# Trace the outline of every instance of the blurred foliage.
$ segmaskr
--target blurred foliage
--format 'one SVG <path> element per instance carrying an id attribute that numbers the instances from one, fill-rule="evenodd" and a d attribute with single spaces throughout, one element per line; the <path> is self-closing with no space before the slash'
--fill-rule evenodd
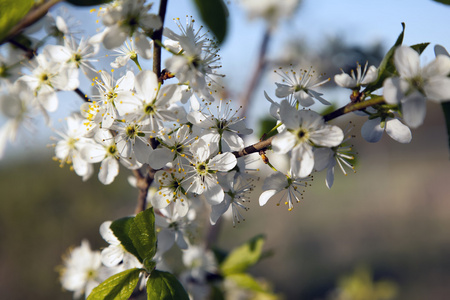
<path id="1" fill-rule="evenodd" d="M 433 1 L 447 5 L 450 5 L 450 0 L 433 0 Z"/>
<path id="2" fill-rule="evenodd" d="M 396 299 L 398 292 L 398 286 L 394 281 L 384 280 L 375 281 L 368 267 L 360 266 L 350 275 L 344 276 L 340 278 L 335 292 L 331 295 L 330 300 L 389 300 Z"/>
<path id="3" fill-rule="evenodd" d="M 203 22 L 207 25 L 217 39 L 218 43 L 221 44 L 224 40 L 226 36 L 227 32 L 227 19 L 229 14 L 228 9 L 223 0 L 194 0 L 194 4 L 195 4 L 199 12 Z"/>
<path id="4" fill-rule="evenodd" d="M 20 22 L 25 15 L 30 11 L 34 4 L 34 0 L 0 0 L 0 42 L 7 36 L 9 32 L 16 24 Z"/>
<path id="5" fill-rule="evenodd" d="M 78 245 L 83 238 L 88 238 L 94 250 L 107 245 L 100 237 L 98 229 L 103 221 L 115 219 L 133 213 L 136 203 L 137 191 L 128 184 L 126 179 L 127 171 L 123 170 L 112 186 L 104 186 L 96 178 L 96 173 L 89 181 L 85 182 L 67 167 L 60 169 L 57 163 L 52 161 L 50 154 L 42 155 L 34 152 L 32 161 L 2 161 L 0 168 L 0 238 L 0 289 L 3 299 L 72 299 L 72 293 L 63 293 L 58 280 L 57 266 L 62 264 L 62 257 L 69 247 Z"/>

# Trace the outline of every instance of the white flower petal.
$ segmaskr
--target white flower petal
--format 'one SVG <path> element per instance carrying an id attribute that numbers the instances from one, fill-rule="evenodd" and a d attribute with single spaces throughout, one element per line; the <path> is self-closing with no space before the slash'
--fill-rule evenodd
<path id="1" fill-rule="evenodd" d="M 394 62 L 398 72 L 403 77 L 410 78 L 414 77 L 419 74 L 421 69 L 420 66 L 420 60 L 419 55 L 416 51 L 409 47 L 405 46 L 401 46 L 396 49 L 394 56 Z"/>
<path id="2" fill-rule="evenodd" d="M 261 194 L 259 198 L 259 202 L 260 206 L 264 206 L 268 201 L 269 199 L 275 195 L 278 191 L 279 190 L 268 190 L 262 193 Z"/>
<path id="3" fill-rule="evenodd" d="M 436 76 L 443 76 L 443 77 L 447 76 L 450 72 L 450 57 L 445 55 L 440 55 L 435 58 L 435 59 L 422 69 L 422 77 L 426 78 L 430 78 Z"/>
<path id="4" fill-rule="evenodd" d="M 402 111 L 404 120 L 408 126 L 413 127 L 411 128 L 416 128 L 422 124 L 424 120 L 426 113 L 426 99 L 422 94 L 418 92 L 414 92 L 406 97 L 402 102 Z"/>
<path id="5" fill-rule="evenodd" d="M 237 161 L 236 157 L 230 152 L 226 152 L 228 153 L 219 154 L 215 156 L 209 161 L 208 166 L 210 169 L 219 171 L 224 172 L 226 172 L 232 169 L 236 166 L 237 162 Z"/>
<path id="6" fill-rule="evenodd" d="M 123 259 L 124 255 L 124 251 L 123 246 L 119 245 L 117 246 L 110 246 L 102 250 L 101 255 L 101 260 L 104 265 L 108 267 L 112 267 L 117 266 Z"/>
<path id="7" fill-rule="evenodd" d="M 338 85 L 345 88 L 355 88 L 357 83 L 356 80 L 346 73 L 343 72 L 343 73 L 335 75 L 334 79 L 337 85 Z"/>
<path id="8" fill-rule="evenodd" d="M 424 87 L 424 90 L 426 95 L 429 100 L 438 101 L 450 101 L 450 78 L 446 77 L 434 77 L 429 79 Z"/>
<path id="9" fill-rule="evenodd" d="M 327 172 L 326 181 L 326 185 L 330 190 L 334 182 L 334 167 L 330 167 L 331 168 L 328 168 Z"/>
<path id="10" fill-rule="evenodd" d="M 322 146 L 329 147 L 333 147 L 337 146 L 342 143 L 344 136 L 342 129 L 337 126 L 327 125 L 322 127 L 322 128 L 311 133 L 310 140 L 316 144 Z"/>
<path id="11" fill-rule="evenodd" d="M 158 244 L 158 252 L 163 253 L 167 251 L 172 247 L 175 242 L 175 233 L 173 230 L 167 229 L 162 229 L 158 234 L 157 238 Z"/>
<path id="12" fill-rule="evenodd" d="M 116 159 L 112 157 L 105 159 L 101 164 L 100 170 L 98 175 L 99 179 L 103 184 L 107 185 L 112 183 L 119 172 L 119 165 Z"/>
<path id="13" fill-rule="evenodd" d="M 373 143 L 378 142 L 381 138 L 383 134 L 384 130 L 380 125 L 381 120 L 380 118 L 377 118 L 366 121 L 361 128 L 361 133 L 364 139 L 369 142 Z"/>
<path id="14" fill-rule="evenodd" d="M 310 145 L 305 144 L 301 144 L 293 149 L 292 154 L 291 161 L 290 159 L 291 169 L 292 175 L 297 178 L 304 178 L 311 174 L 314 167 L 314 154 Z"/>
<path id="15" fill-rule="evenodd" d="M 390 119 L 386 121 L 386 127 L 385 129 L 387 133 L 390 137 L 398 142 L 403 143 L 408 143 L 411 141 L 412 137 L 411 130 L 397 119 Z"/>
<path id="16" fill-rule="evenodd" d="M 232 151 L 238 151 L 244 148 L 244 143 L 243 139 L 236 134 L 236 133 L 228 131 L 224 131 L 222 135 L 222 138 Z"/>
<path id="17" fill-rule="evenodd" d="M 145 98 L 144 100 L 147 102 L 150 102 L 154 100 L 158 91 L 158 82 L 156 74 L 153 72 L 148 70 L 144 70 L 139 73 L 135 78 L 135 87 L 138 94 Z"/>
<path id="18" fill-rule="evenodd" d="M 272 141 L 272 145 L 273 151 L 277 153 L 284 154 L 291 150 L 295 145 L 297 141 L 297 137 L 293 134 L 291 132 L 285 131 L 283 132 L 278 134 L 274 137 Z"/>
<path id="19" fill-rule="evenodd" d="M 205 198 L 210 205 L 216 205 L 222 202 L 224 198 L 224 192 L 222 188 L 214 179 L 210 178 L 206 178 L 204 182 L 206 188 L 203 194 Z"/>

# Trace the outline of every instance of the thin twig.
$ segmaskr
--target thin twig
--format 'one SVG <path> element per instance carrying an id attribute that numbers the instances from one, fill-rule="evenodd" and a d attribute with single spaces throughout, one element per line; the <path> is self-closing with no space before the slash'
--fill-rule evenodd
<path id="1" fill-rule="evenodd" d="M 156 171 L 150 167 L 148 167 L 148 173 L 144 175 L 142 174 L 140 170 L 133 170 L 133 173 L 137 180 L 136 185 L 139 191 L 137 204 L 135 210 L 135 214 L 137 214 L 145 210 L 146 209 L 147 201 L 148 190 L 152 182 L 153 182 Z"/>
<path id="2" fill-rule="evenodd" d="M 83 99 L 83 101 L 88 102 L 90 101 L 89 97 L 78 88 L 77 87 L 74 91 L 79 97 Z"/>
<path id="3" fill-rule="evenodd" d="M 323 116 L 323 117 L 326 122 L 351 112 L 364 109 L 372 106 L 385 103 L 384 97 L 379 96 L 362 102 L 354 103 L 350 103 L 330 113 Z M 274 135 L 272 137 L 254 144 L 246 147 L 242 150 L 233 152 L 236 158 L 237 158 L 254 153 L 258 153 L 262 150 L 264 151 L 268 149 L 271 145 Z"/>
<path id="4" fill-rule="evenodd" d="M 161 80 L 161 46 L 157 43 L 155 42 L 153 46 L 153 71 L 156 75 L 159 80 Z M 152 37 L 153 40 L 157 41 L 161 41 L 162 39 L 162 35 L 163 31 L 166 12 L 168 0 L 161 0 L 160 6 L 159 9 L 159 15 L 161 19 L 162 24 L 163 24 L 161 28 L 155 31 Z"/>
<path id="5" fill-rule="evenodd" d="M 148 173 L 144 176 L 139 170 L 134 170 L 133 172 L 137 180 L 137 187 L 139 190 L 138 198 L 138 202 L 135 211 L 136 214 L 146 209 L 146 205 L 148 190 L 150 186 L 153 181 L 156 170 L 155 170 L 149 166 L 147 166 Z M 153 71 L 156 75 L 161 82 L 161 47 L 158 43 L 154 43 L 153 56 Z M 161 19 L 162 25 L 161 29 L 157 30 L 153 33 L 152 39 L 155 40 L 161 41 L 167 7 L 168 0 L 161 0 L 159 10 L 159 15 Z M 156 148 L 157 144 L 157 140 L 153 138 L 149 140 L 152 148 Z"/>

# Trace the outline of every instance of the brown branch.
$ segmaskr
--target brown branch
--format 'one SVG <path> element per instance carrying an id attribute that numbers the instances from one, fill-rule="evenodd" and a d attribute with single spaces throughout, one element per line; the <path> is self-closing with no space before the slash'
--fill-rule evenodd
<path id="1" fill-rule="evenodd" d="M 90 101 L 89 97 L 86 96 L 88 95 L 84 93 L 78 88 L 77 87 L 74 91 L 79 97 L 83 99 L 83 101 L 88 102 Z"/>
<path id="2" fill-rule="evenodd" d="M 383 97 L 382 96 L 378 96 L 371 99 L 360 102 L 354 103 L 350 103 L 338 109 L 337 110 L 323 116 L 325 122 L 329 121 L 345 114 L 355 111 L 360 110 L 376 105 L 385 103 L 385 101 Z"/>
<path id="3" fill-rule="evenodd" d="M 376 105 L 385 103 L 384 97 L 380 96 L 379 97 L 375 97 L 371 99 L 356 103 L 350 103 L 330 113 L 323 116 L 323 117 L 326 122 L 346 114 L 355 111 L 360 110 Z M 237 158 L 254 153 L 259 153 L 260 151 L 264 151 L 268 149 L 271 145 L 274 135 L 272 137 L 254 144 L 246 147 L 242 150 L 233 152 L 236 158 Z"/>
<path id="4" fill-rule="evenodd" d="M 147 198 L 148 190 L 152 182 L 153 182 L 156 171 L 149 166 L 148 167 L 148 173 L 144 175 L 138 170 L 134 170 L 133 172 L 137 180 L 137 187 L 139 190 L 138 198 L 138 202 L 135 211 L 136 214 L 146 209 L 146 202 Z M 162 82 L 161 69 L 161 46 L 155 41 L 153 51 L 153 71 L 156 75 L 159 81 Z M 155 31 L 152 36 L 153 40 L 161 41 L 164 26 L 164 22 L 166 13 L 168 0 L 161 0 L 159 10 L 159 17 L 161 18 L 162 26 L 160 29 Z M 151 137 L 150 142 L 152 148 L 157 148 L 157 140 Z"/>
<path id="5" fill-rule="evenodd" d="M 133 170 L 133 174 L 134 174 L 137 180 L 136 185 L 139 191 L 138 196 L 138 202 L 135 209 L 135 214 L 137 214 L 145 210 L 146 209 L 148 190 L 152 182 L 153 182 L 156 171 L 150 167 L 148 167 L 148 173 L 144 175 L 142 173 L 140 170 Z"/>
<path id="6" fill-rule="evenodd" d="M 267 150 L 268 148 L 271 144 L 273 137 L 273 136 L 265 140 L 252 145 L 246 147 L 242 150 L 233 152 L 233 153 L 235 156 L 237 158 L 254 153 L 259 153 L 259 151 L 263 150 Z"/>
<path id="7" fill-rule="evenodd" d="M 36 22 L 46 15 L 49 9 L 56 4 L 63 0 L 50 0 L 39 5 L 34 7 L 30 11 L 22 20 L 11 29 L 6 37 L 1 41 L 0 40 L 0 45 L 10 40 L 22 32 L 22 31 Z"/>
<path id="8" fill-rule="evenodd" d="M 159 80 L 161 80 L 161 46 L 157 43 L 155 42 L 153 46 L 153 71 L 156 75 Z M 153 40 L 157 41 L 161 41 L 162 39 L 162 35 L 164 26 L 164 22 L 166 13 L 167 5 L 168 0 L 161 0 L 161 1 L 159 9 L 159 15 L 161 19 L 162 25 L 160 29 L 155 31 L 152 37 Z"/>

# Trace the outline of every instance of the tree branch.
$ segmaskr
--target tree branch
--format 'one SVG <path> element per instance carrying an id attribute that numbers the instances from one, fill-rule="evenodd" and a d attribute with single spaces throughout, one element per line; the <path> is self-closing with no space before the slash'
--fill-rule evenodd
<path id="1" fill-rule="evenodd" d="M 157 76 L 158 79 L 161 80 L 161 46 L 157 43 L 155 42 L 153 46 L 153 71 Z M 163 31 L 166 12 L 168 0 L 161 0 L 159 10 L 159 15 L 161 19 L 162 25 L 161 29 L 155 31 L 152 37 L 152 39 L 156 41 L 156 40 L 161 41 L 162 39 L 162 35 Z"/>
<path id="2" fill-rule="evenodd" d="M 326 122 L 346 114 L 355 111 L 360 110 L 376 105 L 385 103 L 383 96 L 379 96 L 374 98 L 360 102 L 356 103 L 350 103 L 330 113 L 323 116 L 323 117 Z M 264 151 L 268 149 L 271 145 L 274 135 L 272 137 L 254 144 L 246 147 L 242 150 L 233 152 L 236 158 L 237 158 L 254 153 L 259 153 L 260 151 Z"/>
<path id="3" fill-rule="evenodd" d="M 145 210 L 146 209 L 148 190 L 152 182 L 153 182 L 156 171 L 150 167 L 148 167 L 148 173 L 145 175 L 142 174 L 140 170 L 133 170 L 133 173 L 137 180 L 136 185 L 139 191 L 138 197 L 138 201 L 135 210 L 135 214 L 137 214 Z"/>

